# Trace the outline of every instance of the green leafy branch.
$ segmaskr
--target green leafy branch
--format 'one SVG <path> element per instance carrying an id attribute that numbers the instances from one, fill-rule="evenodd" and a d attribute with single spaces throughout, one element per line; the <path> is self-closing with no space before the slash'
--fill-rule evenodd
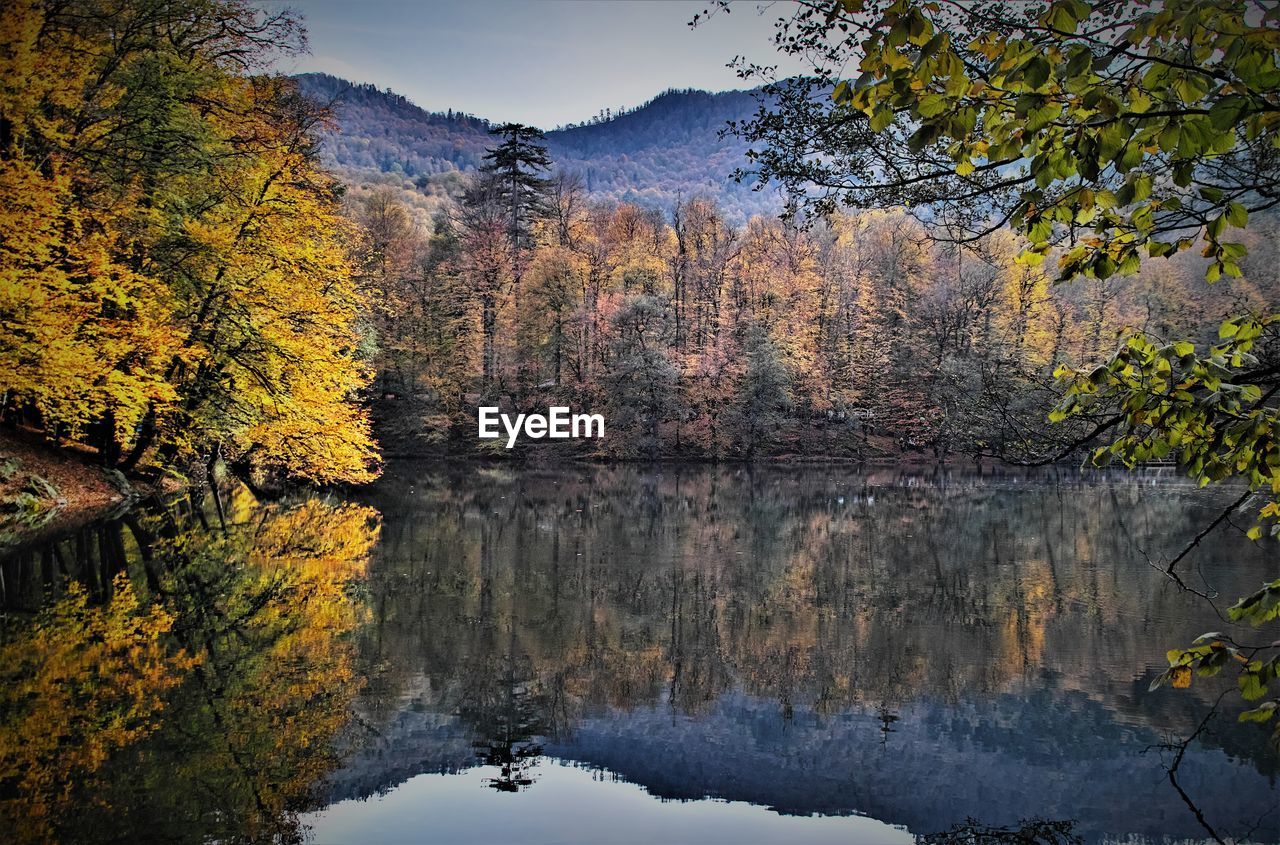
<path id="1" fill-rule="evenodd" d="M 933 149 L 950 161 L 954 176 L 964 180 L 994 167 L 1021 177 L 1006 217 L 1029 238 L 1026 261 L 1041 263 L 1066 232 L 1071 244 L 1058 260 L 1062 279 L 1135 273 L 1143 256 L 1164 257 L 1203 240 L 1209 280 L 1240 275 L 1244 246 L 1226 239 L 1227 227 L 1246 227 L 1250 212 L 1275 204 L 1267 187 L 1276 175 L 1274 150 L 1280 147 L 1280 68 L 1277 63 L 1279 9 L 1271 8 L 1257 21 L 1240 0 L 1171 0 L 1148 7 L 1136 6 L 1115 15 L 1082 0 L 1058 0 L 1039 8 L 947 2 L 841 0 L 830 8 L 831 25 L 857 33 L 860 77 L 834 85 L 834 103 L 862 113 L 877 134 L 896 124 L 910 131 L 906 147 L 917 155 Z"/>
<path id="2" fill-rule="evenodd" d="M 1220 341 L 1200 356 L 1189 341 L 1162 344 L 1136 333 L 1107 362 L 1091 370 L 1060 368 L 1057 375 L 1065 387 L 1064 397 L 1050 418 L 1056 421 L 1104 408 L 1118 408 L 1122 415 L 1111 441 L 1095 450 L 1091 459 L 1096 465 L 1116 461 L 1131 467 L 1154 460 L 1172 459 L 1202 485 L 1234 478 L 1244 480 L 1248 491 L 1227 510 L 1228 514 L 1254 494 L 1266 499 L 1247 535 L 1252 539 L 1280 535 L 1280 410 L 1269 404 L 1278 387 L 1277 368 L 1262 366 L 1254 353 L 1255 345 L 1280 318 L 1272 317 L 1231 319 L 1220 326 Z M 1262 700 L 1280 675 L 1280 641 L 1257 647 L 1241 647 L 1219 632 L 1200 636 L 1190 648 L 1168 651 L 1169 667 L 1154 680 L 1152 689 L 1167 684 L 1179 689 L 1190 686 L 1193 673 L 1207 678 L 1230 666 L 1237 667 L 1240 693 L 1247 702 Z M 1258 626 L 1280 617 L 1280 580 L 1275 580 L 1237 602 L 1227 612 L 1229 620 Z M 1241 721 L 1268 722 L 1274 717 L 1280 698 L 1271 698 L 1240 714 Z M 1280 750 L 1280 719 L 1271 740 Z M 1176 579 L 1173 568 L 1185 551 L 1168 564 L 1167 573 Z M 1222 520 L 1218 519 L 1195 540 L 1187 551 Z"/>

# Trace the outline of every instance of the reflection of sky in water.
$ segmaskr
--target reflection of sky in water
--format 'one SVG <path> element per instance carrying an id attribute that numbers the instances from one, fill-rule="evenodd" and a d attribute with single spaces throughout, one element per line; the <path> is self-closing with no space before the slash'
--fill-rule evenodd
<path id="1" fill-rule="evenodd" d="M 211 531 L 217 511 L 145 509 L 0 562 L 4 601 L 31 611 L 64 574 L 86 584 L 95 603 L 126 573 L 174 614 L 183 645 L 206 656 L 197 673 L 175 670 L 154 729 L 129 738 L 90 777 L 59 764 L 94 739 L 100 714 L 69 699 L 58 718 L 80 732 L 49 739 L 43 709 L 30 709 L 18 733 L 51 764 L 6 817 L 46 820 L 51 841 L 257 841 L 347 843 L 894 842 L 950 830 L 967 819 L 1008 830 L 1024 820 L 1071 822 L 1084 843 L 1202 841 L 1205 834 L 1167 780 L 1168 742 L 1191 734 L 1228 678 L 1197 679 L 1191 690 L 1147 690 L 1169 647 L 1224 624 L 1144 562 L 1182 547 L 1230 490 L 1198 491 L 1165 475 L 804 470 L 726 467 L 433 468 L 402 464 L 367 497 L 383 518 L 373 533 L 370 511 L 315 499 L 269 506 L 235 495 L 226 536 Z M 1259 727 L 1236 722 L 1237 694 L 1183 759 L 1179 781 L 1224 836 L 1280 843 L 1279 769 Z M 1226 530 L 1198 549 L 1184 571 L 1235 597 L 1275 574 L 1274 551 Z M 97 661 L 48 661 L 48 684 L 81 667 L 115 700 L 129 700 L 131 673 L 101 674 Z M 74 626 L 42 640 L 29 625 L 20 648 L 93 655 L 96 641 Z"/>
<path id="2" fill-rule="evenodd" d="M 368 582 L 376 619 L 361 635 L 365 658 L 386 672 L 356 703 L 370 730 L 347 738 L 345 762 L 328 780 L 333 811 L 315 816 L 320 843 L 371 826 L 374 840 L 521 842 L 886 841 L 945 831 L 969 818 L 1008 829 L 1028 819 L 1073 821 L 1083 841 L 1201 839 L 1204 833 L 1168 782 L 1158 744 L 1191 732 L 1211 698 L 1208 688 L 1146 691 L 1168 645 L 1220 625 L 1208 608 L 1171 588 L 1139 555 L 1179 548 L 1214 505 L 1213 497 L 1167 476 L 995 473 L 632 467 L 524 470 L 465 468 L 419 474 L 403 466 L 374 499 L 385 521 Z M 1257 769 L 1260 740 L 1231 715 L 1183 761 L 1183 783 L 1230 831 L 1252 827 L 1259 841 L 1280 841 L 1280 809 L 1273 783 Z M 1240 537 L 1228 534 L 1198 556 L 1196 570 L 1226 592 L 1246 590 L 1263 573 L 1263 555 Z M 516 779 L 529 774 L 525 753 L 545 752 L 530 787 L 516 795 L 486 788 L 495 754 L 517 760 Z M 606 785 L 548 760 L 608 773 Z"/>
<path id="3" fill-rule="evenodd" d="M 535 770 L 536 785 L 527 791 L 497 795 L 485 785 L 497 773 L 493 767 L 482 767 L 451 775 L 424 774 L 413 778 L 381 796 L 361 801 L 348 799 L 302 819 L 311 828 L 314 845 L 417 843 L 559 843 L 599 843 L 605 845 L 732 842 L 741 845 L 788 842 L 888 845 L 913 842 L 912 835 L 901 829 L 861 816 L 786 817 L 749 803 L 717 801 L 659 801 L 639 787 L 586 770 L 543 761 Z"/>

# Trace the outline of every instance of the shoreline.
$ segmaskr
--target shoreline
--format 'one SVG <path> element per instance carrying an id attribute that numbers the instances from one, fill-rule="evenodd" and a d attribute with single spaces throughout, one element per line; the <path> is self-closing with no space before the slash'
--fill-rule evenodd
<path id="1" fill-rule="evenodd" d="M 71 448 L 55 449 L 33 432 L 0 429 L 0 553 L 5 553 L 100 520 L 108 519 L 169 484 L 129 476 L 93 463 L 90 455 Z M 794 454 L 752 456 L 686 456 L 626 457 L 574 454 L 555 455 L 544 447 L 503 454 L 486 454 L 473 451 L 446 452 L 429 448 L 412 452 L 402 449 L 382 453 L 384 469 L 392 463 L 490 467 L 533 470 L 569 466 L 703 466 L 815 469 L 829 468 L 881 470 L 895 466 L 914 470 L 1021 467 L 994 457 L 953 453 L 942 459 L 923 451 L 858 456 Z M 336 485 L 350 493 L 377 488 L 386 474 L 364 486 Z M 1053 466 L 1079 465 L 1066 459 Z"/>
<path id="2" fill-rule="evenodd" d="M 37 435 L 19 430 L 0 430 L 0 551 L 14 549 L 110 516 L 115 510 L 126 509 L 148 492 L 142 482 L 96 465 L 72 450 L 60 450 L 43 443 Z"/>

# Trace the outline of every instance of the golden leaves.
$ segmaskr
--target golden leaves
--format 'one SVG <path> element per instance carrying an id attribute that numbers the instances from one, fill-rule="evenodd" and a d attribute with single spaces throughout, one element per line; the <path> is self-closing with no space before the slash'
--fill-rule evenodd
<path id="1" fill-rule="evenodd" d="M 138 514 L 140 524 L 163 519 L 167 530 L 150 547 L 148 568 L 159 574 L 164 588 L 147 603 L 123 573 L 114 580 L 111 597 L 98 607 L 76 582 L 35 623 L 16 629 L 0 648 L 0 781 L 6 788 L 0 804 L 0 824 L 18 831 L 21 842 L 79 841 L 77 833 L 109 815 L 112 823 L 128 822 L 127 807 L 111 808 L 114 800 L 130 804 L 138 775 L 163 775 L 164 785 L 149 790 L 146 801 L 188 816 L 193 794 L 217 796 L 221 820 L 235 834 L 210 838 L 251 839 L 254 826 L 288 826 L 300 799 L 333 764 L 331 741 L 345 720 L 357 684 L 350 635 L 364 614 L 348 588 L 361 577 L 379 533 L 378 514 L 369 508 L 314 499 L 295 504 L 260 506 L 241 499 L 228 503 L 226 533 L 170 521 L 171 515 Z"/>
<path id="2" fill-rule="evenodd" d="M 70 23 L 39 3 L 7 4 L 0 21 L 3 116 L 15 138 L 0 158 L 0 367 L 9 400 L 34 406 L 47 427 L 74 438 L 94 427 L 127 448 L 144 418 L 160 420 L 160 440 L 177 458 L 202 456 L 224 443 L 231 452 L 258 454 L 269 467 L 317 481 L 364 481 L 375 475 L 376 457 L 366 418 L 353 399 L 368 377 L 354 351 L 360 343 L 356 322 L 365 305 L 347 258 L 348 226 L 338 215 L 333 184 L 311 159 L 313 117 L 295 104 L 288 80 L 240 76 L 225 67 L 222 39 L 238 37 L 224 23 L 247 12 L 237 3 L 217 2 L 165 10 L 189 19 L 190 49 L 159 36 L 124 36 L 117 16 L 142 20 L 153 11 L 138 3 L 108 13 L 89 5 Z M 267 48 L 255 42 L 243 46 L 249 53 Z"/>
<path id="3" fill-rule="evenodd" d="M 136 742 L 154 730 L 166 695 L 198 661 L 183 650 L 170 649 L 164 639 L 175 619 L 162 607 L 143 608 L 126 575 L 120 573 L 113 582 L 113 597 L 102 607 L 90 607 L 85 589 L 73 581 L 66 596 L 50 607 L 28 631 L 0 648 L 0 692 L 3 696 L 5 718 L 0 724 L 0 781 L 14 784 L 22 798 L 0 802 L 0 813 L 29 839 L 43 838 L 75 780 L 92 775 L 115 750 Z"/>

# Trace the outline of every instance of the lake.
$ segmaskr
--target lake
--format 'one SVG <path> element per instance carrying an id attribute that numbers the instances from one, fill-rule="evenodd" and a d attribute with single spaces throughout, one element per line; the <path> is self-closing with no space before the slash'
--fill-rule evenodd
<path id="1" fill-rule="evenodd" d="M 947 842 L 1157 842 L 1210 839 L 1197 814 L 1223 838 L 1280 843 L 1279 759 L 1262 727 L 1236 722 L 1241 705 L 1227 680 L 1197 678 L 1189 690 L 1148 689 L 1171 648 L 1226 626 L 1205 599 L 1183 592 L 1148 563 L 1175 555 L 1235 494 L 1196 488 L 1170 473 L 750 466 L 594 466 L 548 469 L 396 462 L 374 488 L 349 501 L 330 496 L 259 503 L 243 489 L 214 498 L 157 501 L 0 561 L 6 627 L 0 801 L 19 842 L 213 841 L 353 843 Z M 1231 528 L 1214 534 L 1182 564 L 1189 583 L 1228 604 L 1278 573 L 1275 552 Z M 1176 766 L 1178 747 L 1202 726 Z"/>

